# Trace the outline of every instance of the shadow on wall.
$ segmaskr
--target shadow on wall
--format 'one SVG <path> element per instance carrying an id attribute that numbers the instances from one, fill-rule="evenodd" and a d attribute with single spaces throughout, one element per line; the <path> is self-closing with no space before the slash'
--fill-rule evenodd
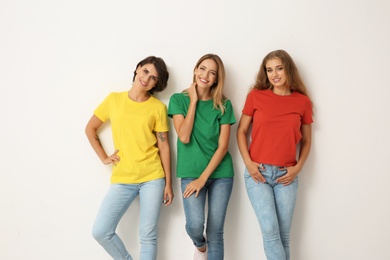
<path id="1" fill-rule="evenodd" d="M 305 254 L 306 250 L 301 243 L 303 236 L 305 236 L 307 228 L 307 214 L 308 210 L 307 206 L 311 191 L 310 192 L 315 176 L 315 166 L 316 150 L 315 146 L 314 137 L 316 131 L 316 126 L 317 125 L 313 124 L 312 136 L 312 140 L 313 140 L 311 149 L 310 154 L 306 162 L 302 171 L 299 175 L 299 184 L 298 193 L 292 226 L 291 233 L 290 241 L 291 259 L 305 259 Z"/>

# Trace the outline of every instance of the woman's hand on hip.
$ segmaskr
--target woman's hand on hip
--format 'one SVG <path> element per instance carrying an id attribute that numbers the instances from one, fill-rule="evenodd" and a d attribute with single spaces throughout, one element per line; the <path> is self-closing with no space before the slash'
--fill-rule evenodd
<path id="1" fill-rule="evenodd" d="M 282 167 L 279 169 L 286 169 L 286 174 L 281 177 L 280 177 L 276 180 L 277 182 L 286 186 L 292 183 L 298 174 L 299 173 L 299 169 L 297 167 L 293 166 L 288 166 L 290 167 Z"/>
<path id="2" fill-rule="evenodd" d="M 115 165 L 120 162 L 120 157 L 116 154 L 120 151 L 119 150 L 115 150 L 115 152 L 102 161 L 105 165 L 111 164 Z"/>
<path id="3" fill-rule="evenodd" d="M 264 166 L 263 165 L 256 162 L 250 161 L 252 162 L 247 163 L 246 165 L 247 169 L 253 180 L 257 183 L 259 182 L 266 183 L 266 181 L 264 177 L 261 173 L 259 169 L 260 168 L 261 170 L 265 170 Z"/>

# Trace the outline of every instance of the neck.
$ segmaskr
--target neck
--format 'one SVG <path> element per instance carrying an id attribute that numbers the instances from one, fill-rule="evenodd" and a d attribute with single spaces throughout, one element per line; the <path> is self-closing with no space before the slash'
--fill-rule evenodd
<path id="1" fill-rule="evenodd" d="M 201 100 L 210 100 L 211 98 L 210 91 L 208 90 L 203 90 L 198 88 L 197 91 L 198 99 Z"/>
<path id="2" fill-rule="evenodd" d="M 274 94 L 281 96 L 286 96 L 291 95 L 291 90 L 289 88 L 285 87 L 273 87 L 272 90 Z"/>
<path id="3" fill-rule="evenodd" d="M 137 102 L 143 102 L 149 99 L 151 95 L 148 92 L 138 91 L 133 88 L 131 88 L 128 92 L 128 96 L 130 100 Z"/>

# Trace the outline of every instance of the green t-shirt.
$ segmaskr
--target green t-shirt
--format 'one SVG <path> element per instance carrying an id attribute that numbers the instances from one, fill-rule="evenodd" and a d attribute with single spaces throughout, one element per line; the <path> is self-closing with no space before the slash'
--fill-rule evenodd
<path id="1" fill-rule="evenodd" d="M 134 102 L 128 98 L 128 91 L 124 92 L 114 93 L 109 94 L 103 102 L 95 109 L 94 114 L 103 122 L 110 120 L 111 124 L 114 147 L 119 150 L 118 155 L 120 158 L 120 162 L 112 168 L 112 172 L 111 183 L 131 184 L 136 183 L 140 183 L 165 177 L 161 162 L 157 145 L 156 132 L 166 132 L 169 130 L 166 106 L 156 98 L 152 96 L 146 101 L 142 102 Z"/>
<path id="2" fill-rule="evenodd" d="M 218 142 L 220 134 L 220 125 L 225 124 L 233 124 L 236 122 L 231 101 L 226 99 L 224 103 L 225 109 L 224 115 L 220 110 L 213 108 L 213 100 L 203 101 L 199 100 L 196 107 L 196 111 L 192 133 L 188 144 L 182 143 L 178 137 L 177 142 L 177 177 L 182 178 L 198 178 L 207 166 L 218 147 Z M 186 117 L 190 103 L 190 99 L 187 93 L 177 93 L 171 96 L 168 109 L 168 116 L 172 118 L 174 115 L 181 114 Z M 222 161 L 209 178 L 222 178 L 233 177 L 234 173 L 231 155 L 227 152 Z"/>

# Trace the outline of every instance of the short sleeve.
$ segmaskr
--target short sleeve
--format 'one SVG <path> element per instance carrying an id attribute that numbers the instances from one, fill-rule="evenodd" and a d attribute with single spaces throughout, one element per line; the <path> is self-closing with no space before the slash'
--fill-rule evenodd
<path id="1" fill-rule="evenodd" d="M 169 131 L 169 127 L 167 118 L 167 109 L 165 105 L 164 105 L 162 109 L 160 110 L 158 114 L 158 118 L 156 118 L 155 132 L 165 132 Z"/>
<path id="2" fill-rule="evenodd" d="M 312 113 L 312 103 L 308 97 L 306 101 L 304 111 L 302 117 L 302 124 L 309 124 L 313 123 Z"/>
<path id="3" fill-rule="evenodd" d="M 102 122 L 106 122 L 110 117 L 110 112 L 112 96 L 112 93 L 110 93 L 104 100 L 94 111 L 94 115 L 99 118 Z"/>
<path id="4" fill-rule="evenodd" d="M 169 102 L 168 109 L 168 116 L 172 118 L 174 114 L 175 115 L 178 114 L 186 115 L 186 113 L 184 110 L 184 105 L 183 107 L 184 102 L 183 98 L 183 94 L 179 94 L 177 93 L 173 95 L 172 95 Z"/>
<path id="5" fill-rule="evenodd" d="M 225 109 L 224 113 L 222 116 L 220 122 L 220 124 L 232 124 L 236 123 L 236 121 L 234 113 L 233 107 L 230 100 L 226 100 L 225 105 L 224 103 Z"/>
<path id="6" fill-rule="evenodd" d="M 253 89 L 252 91 L 248 93 L 244 106 L 243 110 L 242 111 L 243 114 L 253 117 L 255 111 L 254 102 L 254 98 L 255 93 Z"/>

